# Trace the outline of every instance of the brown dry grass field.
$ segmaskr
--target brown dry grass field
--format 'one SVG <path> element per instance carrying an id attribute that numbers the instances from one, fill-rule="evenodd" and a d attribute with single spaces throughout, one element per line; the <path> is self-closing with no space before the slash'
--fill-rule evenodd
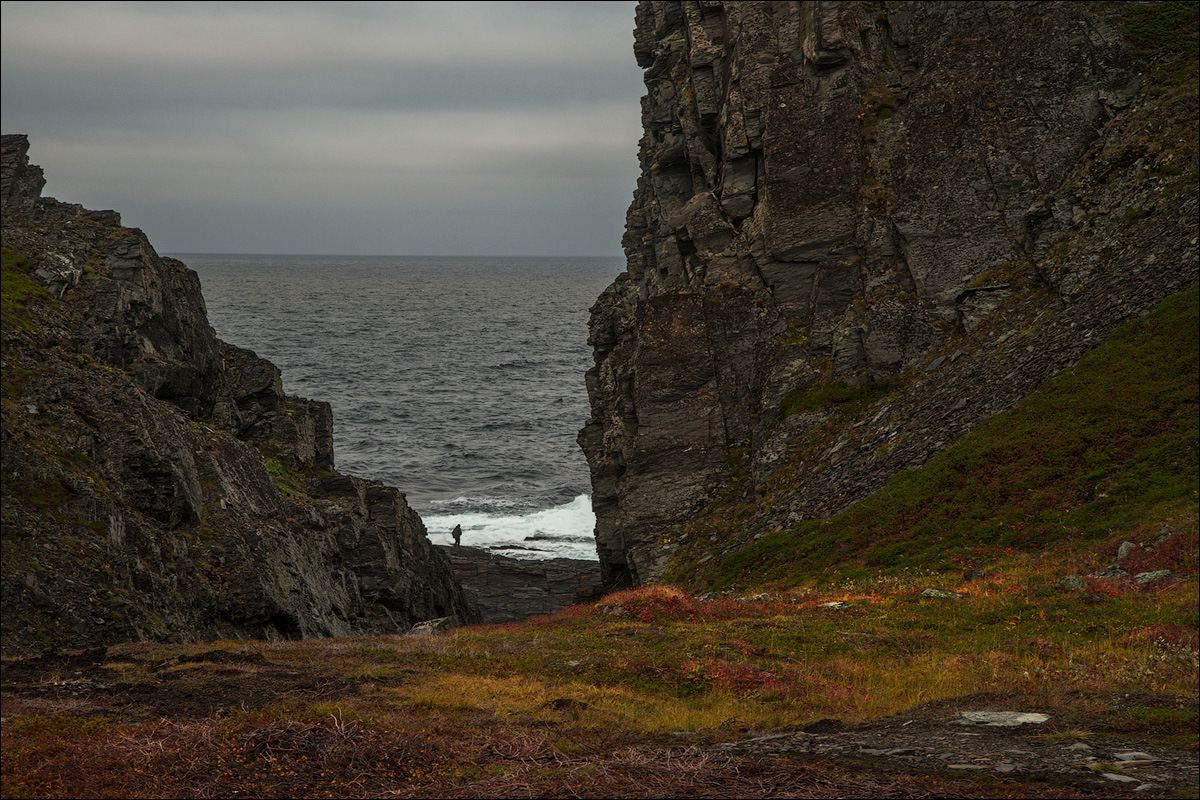
<path id="1" fill-rule="evenodd" d="M 1191 575 L 1142 587 L 1131 582 L 1092 580 L 1082 592 L 1054 582 L 1068 565 L 1062 557 L 1015 557 L 978 581 L 950 586 L 941 575 L 925 574 L 842 588 L 701 599 L 668 586 L 629 591 L 518 624 L 462 628 L 439 635 L 269 642 L 229 641 L 172 645 L 141 643 L 3 662 L 3 793 L 5 797 L 546 797 L 1121 796 L 1133 785 L 1101 777 L 1124 771 L 1153 786 L 1138 796 L 1194 796 L 1197 742 L 1196 531 L 1180 532 L 1176 568 Z M 959 710 L 1034 710 L 1051 716 L 1043 726 L 970 742 L 978 765 L 1010 751 L 1049 753 L 1018 771 L 950 769 L 918 759 L 863 757 L 864 745 L 900 736 L 935 741 L 954 729 L 946 724 Z M 727 744 L 780 733 L 821 741 L 805 732 L 835 731 L 849 745 L 824 755 Z M 1068 745 L 1087 742 L 1096 754 L 1127 747 L 1153 754 L 1161 763 L 1139 771 L 1099 759 L 1064 765 Z M 936 585 L 959 592 L 959 598 L 922 598 L 921 589 Z"/>
<path id="2" fill-rule="evenodd" d="M 0 789 L 5 797 L 1022 797 L 1197 797 L 1198 647 L 1197 384 L 1200 296 L 1196 286 L 1122 329 L 1071 371 L 841 515 L 768 533 L 749 546 L 720 553 L 752 517 L 718 503 L 701 515 L 666 584 L 613 594 L 599 601 L 511 625 L 467 627 L 436 635 L 265 642 L 126 643 L 98 649 L 0 660 Z M 950 723 L 960 711 L 1031 711 L 1048 715 L 1046 722 L 1007 729 L 967 729 Z M 1115 560 L 1125 540 L 1124 578 L 1092 575 Z M 831 540 L 851 544 L 829 564 Z M 1138 573 L 1166 572 L 1170 576 L 1139 584 Z"/>

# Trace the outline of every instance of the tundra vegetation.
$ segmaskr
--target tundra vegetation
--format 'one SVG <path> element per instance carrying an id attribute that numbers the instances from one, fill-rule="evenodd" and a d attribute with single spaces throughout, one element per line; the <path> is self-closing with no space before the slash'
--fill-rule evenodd
<path id="1" fill-rule="evenodd" d="M 4 660 L 3 793 L 5 797 L 298 796 L 697 796 L 715 786 L 745 796 L 792 785 L 797 796 L 873 791 L 969 796 L 1103 796 L 1093 787 L 1010 775 L 992 780 L 953 774 L 896 774 L 868 785 L 853 758 L 822 764 L 771 757 L 713 757 L 714 743 L 800 729 L 822 719 L 853 723 L 892 717 L 938 727 L 963 708 L 1000 708 L 1046 712 L 1052 718 L 1041 735 L 1068 743 L 1115 736 L 1146 749 L 1197 750 L 1197 385 L 1198 299 L 1196 287 L 1125 327 L 1078 365 L 919 470 L 897 477 L 884 491 L 830 519 L 768 534 L 735 556 L 696 567 L 696 553 L 682 553 L 671 570 L 672 582 L 628 591 L 518 624 L 461 628 L 443 634 L 293 641 L 225 641 L 175 645 L 132 643 L 77 653 Z M 737 528 L 736 511 L 712 509 L 696 523 L 717 533 Z M 1126 540 L 1123 578 L 1093 577 Z M 1172 577 L 1141 585 L 1132 576 L 1161 569 Z M 925 597 L 929 587 L 954 592 L 958 597 Z M 1171 788 L 1186 797 L 1195 785 Z"/>
<path id="2" fill-rule="evenodd" d="M 917 730 L 935 738 L 964 709 L 1038 711 L 1051 717 L 1027 741 L 1122 746 L 1194 761 L 1198 745 L 1200 494 L 1199 299 L 1195 286 L 1121 328 L 1077 364 L 915 469 L 899 474 L 880 491 L 828 518 L 751 531 L 761 499 L 726 491 L 692 521 L 662 582 L 515 624 L 464 627 L 433 635 L 270 641 L 144 642 L 1 661 L 0 793 L 5 797 L 466 797 L 858 796 L 1127 797 L 1135 783 L 1084 781 L 1098 771 L 1141 779 L 1138 769 L 1098 760 L 1075 773 L 920 770 L 869 765 L 854 752 L 818 760 L 760 753 L 733 754 L 714 745 L 774 734 L 877 723 L 877 731 Z M 1121 30 L 1147 60 L 1152 110 L 1177 124 L 1189 160 L 1160 167 L 1164 197 L 1195 186 L 1196 78 L 1194 3 L 1147 3 L 1127 7 Z M 784 414 L 820 409 L 866 414 L 912 375 L 871 384 L 810 386 L 784 399 Z M 3 329 L 25 328 L 28 309 L 53 302 L 29 275 L 37 260 L 4 248 Z M 1146 796 L 1197 797 L 1196 772 L 1146 790 Z M 903 98 L 877 94 L 867 108 L 870 130 L 885 124 Z M 276 460 L 268 468 L 279 492 L 295 491 L 300 480 Z M 24 372 L 5 366 L 3 402 L 17 404 Z M 61 486 L 5 484 L 4 490 L 37 493 L 51 509 Z M 1125 211 L 1129 224 L 1144 224 L 1145 208 Z M 865 202 L 886 199 L 867 185 Z"/>

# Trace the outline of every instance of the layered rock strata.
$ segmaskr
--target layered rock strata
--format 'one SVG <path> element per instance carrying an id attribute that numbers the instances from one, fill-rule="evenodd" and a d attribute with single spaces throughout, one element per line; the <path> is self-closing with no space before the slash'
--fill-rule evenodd
<path id="1" fill-rule="evenodd" d="M 398 490 L 334 471 L 330 405 L 284 395 L 279 369 L 253 353 L 218 340 L 209 324 L 197 274 L 177 260 L 159 256 L 141 231 L 121 226 L 119 215 L 41 197 L 42 170 L 29 164 L 25 136 L 3 136 L 3 234 L 5 265 L 3 356 L 3 643 L 5 653 L 146 639 L 172 641 L 219 637 L 288 637 L 402 632 L 418 621 L 442 617 L 475 622 L 479 615 L 453 577 L 448 560 L 429 543 L 421 520 Z"/>
<path id="2" fill-rule="evenodd" d="M 770 501 L 762 513 L 773 526 L 831 513 L 879 487 L 898 471 L 919 465 L 957 435 L 1013 404 L 1040 381 L 1069 365 L 1121 323 L 1196 280 L 1195 91 L 1150 80 L 1152 64 L 1135 56 L 1121 34 L 1122 3 L 709 2 L 640 2 L 633 52 L 646 73 L 639 178 L 624 237 L 627 268 L 593 306 L 590 330 L 596 365 L 586 376 L 593 414 L 578 438 L 591 467 L 598 550 L 607 587 L 655 581 L 675 549 L 674 529 L 723 492 L 740 502 Z M 820 409 L 787 415 L 783 407 L 811 387 L 839 381 L 890 395 L 838 430 Z"/>

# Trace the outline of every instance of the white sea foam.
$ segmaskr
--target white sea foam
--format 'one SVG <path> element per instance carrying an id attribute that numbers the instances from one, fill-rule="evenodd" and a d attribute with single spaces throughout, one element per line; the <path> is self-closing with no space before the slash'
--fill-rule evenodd
<path id="1" fill-rule="evenodd" d="M 583 494 L 566 504 L 522 515 L 479 512 L 422 515 L 431 541 L 435 544 L 453 545 L 451 532 L 455 525 L 462 525 L 461 544 L 493 550 L 499 554 L 522 559 L 546 559 L 558 557 L 592 560 L 598 560 L 593 534 L 595 522 L 589 495 Z M 464 505 L 470 500 L 460 497 Z"/>

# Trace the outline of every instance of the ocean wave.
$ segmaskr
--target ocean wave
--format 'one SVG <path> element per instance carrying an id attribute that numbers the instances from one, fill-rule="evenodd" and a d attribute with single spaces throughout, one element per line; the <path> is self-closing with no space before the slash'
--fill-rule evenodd
<path id="1" fill-rule="evenodd" d="M 449 500 L 433 500 L 428 503 L 430 514 L 435 515 L 428 517 L 453 515 L 457 516 L 475 514 L 509 514 L 520 511 L 529 512 L 538 510 L 538 506 L 530 500 L 505 496 L 487 496 L 469 497 L 462 496 Z"/>
<path id="2" fill-rule="evenodd" d="M 340 470 L 398 487 L 438 536 L 439 517 L 481 513 L 488 531 L 511 528 L 505 547 L 538 546 L 562 556 L 561 547 L 575 548 L 579 557 L 595 559 L 591 515 L 571 511 L 573 501 L 590 489 L 588 465 L 576 443 L 576 434 L 590 412 L 583 375 L 593 362 L 587 340 L 588 307 L 624 266 L 623 259 L 569 259 L 238 256 L 188 256 L 203 281 L 210 322 L 224 340 L 245 346 L 281 368 L 286 392 L 331 403 L 334 414 L 335 462 Z M 574 525 L 575 534 L 556 533 L 537 514 L 556 510 Z M 584 541 L 523 542 L 533 535 L 571 535 Z M 444 542 L 454 524 L 440 527 Z"/>

